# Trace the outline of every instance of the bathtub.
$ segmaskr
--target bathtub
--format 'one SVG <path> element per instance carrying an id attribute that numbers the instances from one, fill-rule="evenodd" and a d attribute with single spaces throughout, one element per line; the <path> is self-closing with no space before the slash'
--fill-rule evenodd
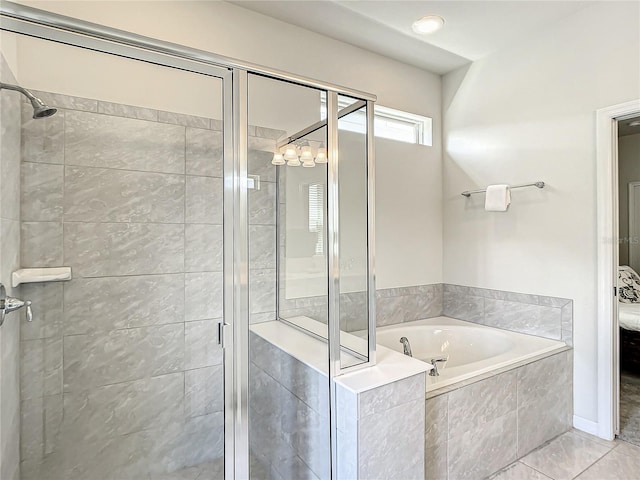
<path id="1" fill-rule="evenodd" d="M 376 328 L 376 343 L 402 353 L 404 348 L 400 342 L 400 337 L 408 337 L 414 358 L 428 363 L 430 359 L 437 357 L 447 357 L 448 361 L 438 364 L 440 376 L 427 376 L 427 392 L 444 387 L 546 354 L 551 354 L 566 348 L 566 343 L 530 335 L 522 334 L 445 317 L 436 317 L 428 319 L 409 322 Z"/>

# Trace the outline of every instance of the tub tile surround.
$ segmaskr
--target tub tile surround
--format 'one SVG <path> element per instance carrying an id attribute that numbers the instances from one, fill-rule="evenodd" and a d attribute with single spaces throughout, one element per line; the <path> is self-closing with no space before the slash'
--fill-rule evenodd
<path id="1" fill-rule="evenodd" d="M 270 478 L 330 478 L 328 412 L 328 376 L 319 369 L 293 356 L 280 344 L 271 343 L 264 324 L 250 334 L 251 369 L 250 374 L 250 434 L 252 454 L 258 461 L 260 471 L 270 472 Z M 406 378 L 365 389 L 354 389 L 348 381 L 359 383 L 357 378 L 337 380 L 336 389 L 338 433 L 338 467 L 340 478 L 351 479 L 359 478 L 412 479 L 424 478 L 424 439 L 425 411 L 424 406 L 425 376 L 422 365 L 409 371 Z M 309 336 L 304 342 L 319 342 Z M 280 328 L 293 329 L 281 323 Z M 387 350 L 392 357 L 399 354 Z"/>
<path id="2" fill-rule="evenodd" d="M 570 429 L 572 422 L 572 377 L 573 351 L 569 349 L 564 351 L 439 395 L 436 390 L 426 401 L 425 457 L 427 478 L 452 480 L 485 478 L 528 454 L 536 448 Z"/>
<path id="3" fill-rule="evenodd" d="M 23 285 L 24 297 L 34 302 L 34 322 L 15 324 L 21 331 L 22 479 L 72 480 L 100 475 L 113 480 L 132 479 L 151 474 L 158 478 L 194 468 L 199 473 L 205 465 L 220 463 L 223 449 L 222 352 L 217 343 L 217 325 L 222 316 L 222 126 L 221 121 L 45 92 L 36 92 L 45 102 L 60 109 L 55 116 L 33 121 L 30 104 L 17 101 L 18 113 L 22 103 L 22 202 L 23 222 L 11 230 L 22 250 L 22 267 L 72 266 L 74 279 L 69 282 Z M 261 165 L 257 151 L 248 173 L 264 175 L 260 196 L 250 195 L 251 229 L 252 321 L 274 320 L 276 306 L 265 299 L 274 296 L 275 220 L 263 205 L 275 202 L 273 165 Z M 252 145 L 271 145 L 282 132 L 253 128 L 266 137 L 252 140 Z M 270 233 L 274 238 L 272 253 L 263 238 Z"/>
<path id="4" fill-rule="evenodd" d="M 478 288 L 457 285 L 443 284 L 443 315 L 450 317 L 499 328 L 563 341 L 569 345 L 573 345 L 573 302 L 569 299 Z"/>
<path id="5" fill-rule="evenodd" d="M 2 247 L 0 254 L 0 279 L 5 286 L 9 295 L 21 296 L 20 289 L 11 288 L 11 272 L 19 268 L 20 250 L 20 134 L 21 110 L 20 93 L 3 90 L 0 93 L 0 172 L 2 180 L 0 187 L 0 243 Z M 20 311 L 8 315 L 0 331 L 0 478 L 8 480 L 18 480 L 20 475 L 20 446 L 19 442 L 20 424 L 20 330 L 25 314 Z M 16 80 L 3 55 L 0 53 L 0 81 L 15 84 Z"/>

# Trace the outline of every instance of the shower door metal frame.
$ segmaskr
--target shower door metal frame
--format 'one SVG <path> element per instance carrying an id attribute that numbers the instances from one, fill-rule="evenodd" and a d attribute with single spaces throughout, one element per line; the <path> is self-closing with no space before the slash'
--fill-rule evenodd
<path id="1" fill-rule="evenodd" d="M 328 121 L 329 148 L 333 153 L 333 169 L 337 168 L 337 94 L 367 101 L 368 213 L 369 356 L 368 361 L 354 367 L 342 368 L 340 362 L 339 302 L 339 274 L 337 234 L 332 234 L 334 243 L 332 250 L 336 258 L 330 259 L 330 309 L 335 313 L 329 320 L 329 374 L 332 477 L 337 478 L 336 446 L 337 428 L 334 378 L 343 373 L 375 364 L 375 284 L 373 240 L 374 227 L 373 208 L 373 103 L 376 99 L 375 95 L 214 54 L 209 52 L 159 40 L 3 0 L 0 4 L 0 29 L 45 40 L 206 75 L 222 79 L 223 86 L 224 162 L 224 254 L 224 323 L 221 330 L 221 340 L 224 348 L 225 444 L 225 479 L 248 478 L 249 468 L 248 393 L 249 365 L 248 331 L 249 325 L 247 187 L 247 73 L 253 73 L 290 83 L 326 90 L 335 103 Z M 337 209 L 337 170 L 330 177 L 335 184 L 327 189 L 334 192 L 327 197 Z M 337 210 L 332 213 L 333 229 L 337 228 Z"/>

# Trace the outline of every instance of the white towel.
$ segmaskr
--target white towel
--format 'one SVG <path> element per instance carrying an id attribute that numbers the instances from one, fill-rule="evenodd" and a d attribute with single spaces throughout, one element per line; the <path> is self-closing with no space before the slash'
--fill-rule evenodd
<path id="1" fill-rule="evenodd" d="M 486 191 L 485 208 L 486 211 L 496 211 L 503 212 L 507 210 L 511 202 L 511 197 L 510 190 L 508 185 L 492 185 L 487 187 Z"/>

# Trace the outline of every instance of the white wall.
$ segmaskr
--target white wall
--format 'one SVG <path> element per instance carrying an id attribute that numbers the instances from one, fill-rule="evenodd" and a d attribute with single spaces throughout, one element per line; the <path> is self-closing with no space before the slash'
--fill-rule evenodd
<path id="1" fill-rule="evenodd" d="M 623 136 L 619 137 L 618 146 L 619 168 L 618 172 L 619 178 L 619 235 L 621 240 L 628 238 L 629 234 L 629 200 L 628 184 L 631 182 L 636 182 L 640 181 L 640 133 L 638 134 Z M 629 265 L 629 242 L 620 241 L 619 260 L 620 265 Z"/>
<path id="2" fill-rule="evenodd" d="M 379 104 L 433 118 L 434 146 L 428 147 L 377 140 L 377 246 L 377 275 L 379 288 L 385 288 L 442 282 L 441 180 L 441 78 L 437 75 L 224 2 L 171 1 L 109 2 L 50 1 L 44 2 L 23 1 L 34 7 L 193 47 L 376 94 Z M 136 74 L 128 76 L 121 74 L 125 60 L 113 60 L 108 68 L 95 67 L 96 54 L 50 44 L 42 48 L 42 41 L 21 39 L 20 60 L 21 82 L 31 88 L 139 105 L 136 99 L 146 98 L 144 106 L 179 112 L 187 103 L 198 109 L 194 93 L 212 84 L 195 79 L 184 80 L 184 73 L 158 74 L 158 67 L 134 66 Z M 166 85 L 180 81 L 188 87 L 178 91 Z M 207 109 L 182 112 L 209 116 Z M 155 77 L 152 84 L 145 80 L 150 76 Z M 264 126 L 282 128 L 272 123 Z"/>
<path id="3" fill-rule="evenodd" d="M 570 298 L 574 300 L 575 363 L 575 414 L 587 421 L 597 421 L 596 374 L 598 361 L 596 351 L 596 214 L 595 111 L 600 108 L 640 98 L 640 4 L 632 2 L 603 2 L 585 8 L 521 44 L 495 53 L 463 70 L 446 75 L 443 82 L 444 144 L 444 282 Z M 482 210 L 483 195 L 466 200 L 459 192 L 488 184 L 532 182 L 538 180 L 548 182 L 548 188 L 515 190 L 509 213 L 488 213 Z"/>

